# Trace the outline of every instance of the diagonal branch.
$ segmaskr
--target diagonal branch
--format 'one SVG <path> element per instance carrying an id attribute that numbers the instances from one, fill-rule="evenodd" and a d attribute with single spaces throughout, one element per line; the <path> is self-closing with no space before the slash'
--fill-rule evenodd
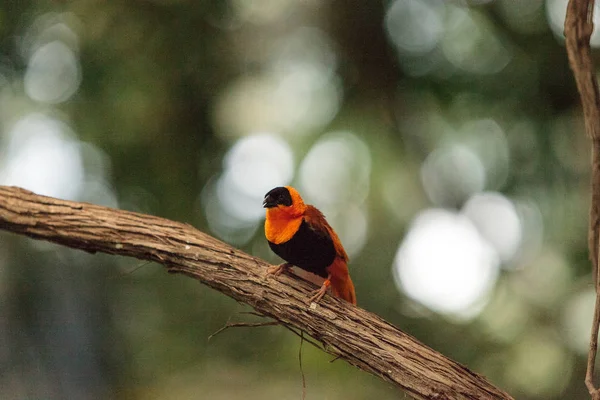
<path id="1" fill-rule="evenodd" d="M 304 302 L 312 288 L 309 283 L 287 276 L 270 279 L 265 278 L 267 263 L 230 246 L 185 224 L 156 217 L 88 204 L 67 201 L 41 196 L 19 188 L 0 186 L 0 229 L 5 230 L 87 251 L 124 255 L 163 264 L 172 272 L 185 274 L 239 301 L 251 305 L 257 312 L 270 317 L 287 326 L 301 330 L 322 343 L 327 352 L 340 358 L 395 385 L 416 399 L 512 399 L 508 394 L 492 385 L 483 377 L 427 347 L 374 314 L 327 295 L 316 308 L 310 307 Z"/>
<path id="2" fill-rule="evenodd" d="M 570 63 L 581 99 L 583 108 L 586 132 L 591 141 L 591 192 L 590 217 L 588 236 L 588 244 L 592 268 L 592 275 L 595 283 L 596 297 L 585 382 L 589 392 L 594 400 L 600 400 L 600 391 L 594 385 L 594 373 L 598 342 L 598 332 L 600 325 L 600 281 L 598 264 L 599 260 L 600 236 L 600 97 L 595 69 L 591 57 L 590 38 L 594 28 L 593 21 L 594 0 L 570 0 L 567 9 L 565 24 L 566 47 Z"/>

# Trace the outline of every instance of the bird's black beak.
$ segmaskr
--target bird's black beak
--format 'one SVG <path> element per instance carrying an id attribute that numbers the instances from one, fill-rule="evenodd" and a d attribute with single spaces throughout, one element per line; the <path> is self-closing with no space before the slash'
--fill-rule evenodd
<path id="1" fill-rule="evenodd" d="M 263 201 L 263 207 L 265 208 L 269 208 L 276 207 L 277 205 L 274 199 L 269 195 L 266 195 Z"/>

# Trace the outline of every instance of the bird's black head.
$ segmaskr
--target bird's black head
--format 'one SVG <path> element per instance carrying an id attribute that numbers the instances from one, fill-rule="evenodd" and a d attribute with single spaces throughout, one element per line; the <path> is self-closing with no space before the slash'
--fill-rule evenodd
<path id="1" fill-rule="evenodd" d="M 265 196 L 263 203 L 263 208 L 269 208 L 276 207 L 279 205 L 288 206 L 292 206 L 292 198 L 289 190 L 285 187 L 276 187 L 268 192 Z"/>

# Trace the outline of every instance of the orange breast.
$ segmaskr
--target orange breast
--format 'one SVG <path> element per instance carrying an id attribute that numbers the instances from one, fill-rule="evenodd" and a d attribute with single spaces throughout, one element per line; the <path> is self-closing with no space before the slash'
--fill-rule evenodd
<path id="1" fill-rule="evenodd" d="M 290 240 L 298 230 L 302 222 L 302 215 L 293 217 L 287 214 L 282 212 L 277 208 L 267 209 L 267 217 L 265 221 L 265 233 L 267 240 L 275 244 L 280 244 Z"/>

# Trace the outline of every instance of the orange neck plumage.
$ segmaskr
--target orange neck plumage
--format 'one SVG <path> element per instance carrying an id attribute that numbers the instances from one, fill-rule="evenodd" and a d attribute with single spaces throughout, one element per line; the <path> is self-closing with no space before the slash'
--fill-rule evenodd
<path id="1" fill-rule="evenodd" d="M 265 232 L 267 240 L 275 244 L 279 244 L 284 243 L 291 239 L 298 230 L 301 224 L 306 207 L 302 199 L 295 189 L 288 186 L 288 189 L 292 198 L 292 206 L 286 206 L 281 205 L 266 209 Z"/>

